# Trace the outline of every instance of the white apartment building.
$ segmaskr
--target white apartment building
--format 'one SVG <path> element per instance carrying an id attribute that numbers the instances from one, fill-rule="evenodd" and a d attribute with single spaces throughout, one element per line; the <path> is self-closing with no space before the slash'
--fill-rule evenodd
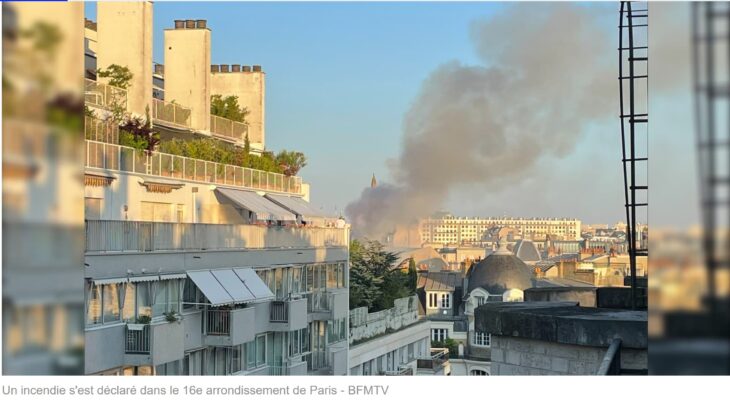
<path id="1" fill-rule="evenodd" d="M 343 220 L 330 217 L 308 203 L 308 186 L 296 177 L 121 146 L 114 142 L 114 127 L 97 120 L 87 124 L 87 134 L 103 132 L 86 140 L 85 179 L 85 266 L 84 270 L 85 370 L 87 374 L 162 375 L 262 375 L 347 374 L 347 360 L 349 227 Z M 242 132 L 232 123 L 227 131 L 215 131 L 223 122 L 210 115 L 210 46 L 211 32 L 204 20 L 175 21 L 175 29 L 165 30 L 165 99 L 175 93 L 175 103 L 161 103 L 153 97 L 151 47 L 152 3 L 99 3 L 95 55 L 100 65 L 127 65 L 135 73 L 130 89 L 124 92 L 102 82 L 86 81 L 86 105 L 99 115 L 108 112 L 108 94 L 124 97 L 128 112 L 137 114 L 152 104 L 154 128 L 174 137 L 201 135 L 226 140 Z M 184 105 L 184 119 L 176 118 Z"/>
<path id="2" fill-rule="evenodd" d="M 549 236 L 561 240 L 581 240 L 581 221 L 577 219 L 559 218 L 530 218 L 490 217 L 482 218 L 458 217 L 449 215 L 437 218 L 429 218 L 421 221 L 419 227 L 422 243 L 440 244 L 444 246 L 458 244 L 480 243 L 486 241 L 487 232 L 490 228 L 499 227 L 506 227 L 515 229 L 521 237 L 537 241 L 545 241 Z"/>

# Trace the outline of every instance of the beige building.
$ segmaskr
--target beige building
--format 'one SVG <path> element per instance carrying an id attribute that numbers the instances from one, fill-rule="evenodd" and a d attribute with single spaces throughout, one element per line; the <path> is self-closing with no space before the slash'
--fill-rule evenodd
<path id="1" fill-rule="evenodd" d="M 581 221 L 577 219 L 557 218 L 525 218 L 495 217 L 481 218 L 457 217 L 449 215 L 438 218 L 430 218 L 422 220 L 420 224 L 421 243 L 439 244 L 444 246 L 457 244 L 479 243 L 485 241 L 485 236 L 489 229 L 495 227 L 507 227 L 515 229 L 521 237 L 537 241 L 542 241 L 548 238 L 567 240 L 579 240 L 581 232 Z"/>
<path id="2" fill-rule="evenodd" d="M 115 140 L 117 128 L 106 117 L 120 107 L 129 116 L 150 105 L 153 127 L 163 139 L 204 136 L 241 145 L 250 126 L 210 115 L 210 95 L 222 90 L 210 67 L 211 32 L 205 20 L 175 21 L 174 28 L 165 30 L 165 65 L 153 68 L 151 56 L 152 4 L 99 3 L 99 23 L 87 22 L 85 104 L 98 118 L 87 120 L 84 186 L 85 227 L 85 252 L 83 273 L 85 346 L 83 363 L 86 374 L 120 375 L 346 375 L 347 361 L 349 225 L 308 204 L 309 186 L 298 177 L 122 146 Z M 242 80 L 235 89 L 241 104 L 256 103 L 259 127 L 258 148 L 263 149 L 263 74 L 257 69 L 258 80 Z M 131 84 L 127 91 L 93 79 L 93 72 L 102 60 L 135 69 Z"/>

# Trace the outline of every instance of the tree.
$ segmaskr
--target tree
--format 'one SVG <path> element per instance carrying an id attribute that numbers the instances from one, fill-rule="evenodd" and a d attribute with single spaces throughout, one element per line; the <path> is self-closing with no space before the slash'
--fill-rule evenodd
<path id="1" fill-rule="evenodd" d="M 130 71 L 128 67 L 115 64 L 111 64 L 105 70 L 99 69 L 97 71 L 97 76 L 104 78 L 109 78 L 108 84 L 125 90 L 129 88 L 131 80 L 133 76 L 132 72 Z"/>
<path id="2" fill-rule="evenodd" d="M 415 293 L 415 288 L 411 289 L 408 283 L 409 275 L 394 266 L 397 259 L 395 254 L 384 250 L 384 246 L 376 241 L 362 240 L 353 240 L 350 245 L 350 308 L 365 307 L 371 312 L 392 308 L 395 299 L 406 297 Z"/>
<path id="3" fill-rule="evenodd" d="M 417 286 L 418 278 L 416 265 L 414 259 L 410 257 L 409 261 L 408 272 L 407 271 L 408 277 L 408 285 L 410 290 L 415 293 Z"/>
<path id="4" fill-rule="evenodd" d="M 241 107 L 238 102 L 238 97 L 233 95 L 224 97 L 221 95 L 217 94 L 211 96 L 211 114 L 234 121 L 244 123 L 246 122 L 246 117 L 249 113 L 246 107 Z"/>
<path id="5" fill-rule="evenodd" d="M 119 127 L 120 132 L 119 137 L 120 144 L 124 146 L 132 147 L 136 149 L 151 152 L 155 150 L 160 141 L 159 133 L 153 130 L 149 113 L 149 108 L 147 108 L 145 119 L 136 116 L 129 118 L 123 123 Z"/>
<path id="6" fill-rule="evenodd" d="M 293 176 L 297 175 L 300 170 L 307 165 L 307 160 L 303 153 L 299 152 L 283 150 L 277 154 L 276 159 L 277 164 L 279 165 L 284 175 L 289 176 Z"/>

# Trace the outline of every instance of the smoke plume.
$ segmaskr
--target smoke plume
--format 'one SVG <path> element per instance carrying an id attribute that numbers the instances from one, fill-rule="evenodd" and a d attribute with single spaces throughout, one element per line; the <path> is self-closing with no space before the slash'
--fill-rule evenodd
<path id="1" fill-rule="evenodd" d="M 498 188 L 502 183 L 518 180 L 528 174 L 543 157 L 560 157 L 571 152 L 579 135 L 596 120 L 615 116 L 617 111 L 617 59 L 615 27 L 618 13 L 609 8 L 558 4 L 540 5 L 532 3 L 512 6 L 490 19 L 474 23 L 471 30 L 473 43 L 483 65 L 467 65 L 454 61 L 438 67 L 423 83 L 419 94 L 404 118 L 402 148 L 399 157 L 390 163 L 393 183 L 365 189 L 359 198 L 347 206 L 346 212 L 357 234 L 376 237 L 390 231 L 397 225 L 409 224 L 438 210 L 454 189 L 477 185 Z"/>

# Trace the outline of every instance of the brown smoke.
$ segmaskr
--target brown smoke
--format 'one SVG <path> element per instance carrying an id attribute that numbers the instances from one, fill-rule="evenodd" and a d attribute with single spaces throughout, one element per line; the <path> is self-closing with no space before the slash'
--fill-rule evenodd
<path id="1" fill-rule="evenodd" d="M 346 212 L 357 234 L 377 237 L 392 230 L 396 225 L 409 224 L 439 209 L 453 189 L 479 185 L 497 188 L 501 183 L 520 179 L 529 173 L 540 159 L 547 156 L 560 157 L 571 152 L 577 139 L 589 124 L 617 115 L 616 23 L 618 13 L 607 7 L 586 7 L 569 4 L 533 4 L 512 5 L 503 12 L 487 20 L 474 23 L 471 30 L 474 46 L 484 65 L 466 65 L 453 61 L 438 67 L 423 84 L 419 94 L 404 118 L 402 150 L 398 159 L 390 162 L 394 183 L 363 190 L 361 197 L 347 206 Z"/>

